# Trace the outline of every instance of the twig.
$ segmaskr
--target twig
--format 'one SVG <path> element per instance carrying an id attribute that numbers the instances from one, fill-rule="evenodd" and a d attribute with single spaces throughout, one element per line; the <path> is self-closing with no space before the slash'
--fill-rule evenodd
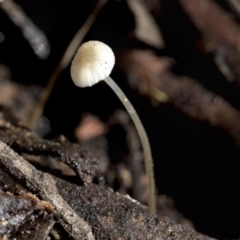
<path id="1" fill-rule="evenodd" d="M 13 1 L 11 0 L 0 0 L 0 6 L 5 12 L 15 25 L 19 27 L 21 30 L 24 36 L 34 51 L 34 52 L 40 59 L 44 59 L 48 58 L 50 51 L 50 44 L 46 36 L 43 31 L 38 28 L 28 17 L 24 12 L 20 6 Z"/>
<path id="2" fill-rule="evenodd" d="M 43 199 L 52 203 L 56 210 L 56 214 L 59 218 L 60 223 L 68 233 L 72 235 L 75 239 L 94 240 L 94 238 L 89 225 L 73 211 L 71 207 L 67 204 L 59 194 L 54 181 L 51 175 L 41 172 L 36 169 L 30 164 L 0 140 L 0 165 L 6 169 L 9 174 L 20 181 L 28 190 L 38 194 Z"/>
<path id="3" fill-rule="evenodd" d="M 81 43 L 94 22 L 100 11 L 105 4 L 108 0 L 98 0 L 98 1 L 95 7 L 92 12 L 82 26 L 75 35 L 70 43 L 67 48 L 61 60 L 55 69 L 50 78 L 46 87 L 43 91 L 40 97 L 39 101 L 34 109 L 32 114 L 29 119 L 28 125 L 33 129 L 37 126 L 37 123 L 43 112 L 45 105 L 48 100 L 56 81 L 59 75 L 69 64 L 72 58 L 78 47 Z"/>

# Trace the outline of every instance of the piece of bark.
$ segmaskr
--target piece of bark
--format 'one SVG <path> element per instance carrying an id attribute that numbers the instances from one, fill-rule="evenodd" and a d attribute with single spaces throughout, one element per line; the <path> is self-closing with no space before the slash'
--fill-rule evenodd
<path id="1" fill-rule="evenodd" d="M 39 216 L 36 220 L 35 218 L 34 221 L 28 221 L 19 229 L 17 237 L 18 240 L 47 240 L 54 224 L 55 224 L 55 221 L 52 214 L 50 214 L 45 216 L 43 215 Z"/>
<path id="2" fill-rule="evenodd" d="M 220 96 L 213 93 L 204 88 L 202 85 L 195 80 L 188 77 L 180 77 L 173 74 L 168 70 L 167 66 L 171 66 L 165 62 L 170 61 L 170 60 L 158 57 L 152 52 L 147 50 L 133 50 L 125 54 L 122 62 L 122 66 L 126 74 L 129 81 L 133 81 L 142 93 L 149 95 L 151 94 L 152 89 L 159 89 L 165 93 L 168 99 L 168 103 L 176 108 L 190 117 L 210 124 L 224 130 L 235 140 L 238 145 L 240 145 L 240 112 L 236 109 Z"/>
<path id="3" fill-rule="evenodd" d="M 54 215 L 58 217 L 58 222 L 63 226 L 66 231 L 76 239 L 94 240 L 90 226 L 83 219 L 79 217 L 63 199 L 59 194 L 57 189 L 55 183 L 54 179 L 48 174 L 40 172 L 15 152 L 3 142 L 0 139 L 0 166 L 7 170 L 15 179 L 21 180 L 21 182 L 28 190 L 33 192 L 39 195 L 43 199 L 50 202 L 55 208 L 56 214 Z"/>
<path id="4" fill-rule="evenodd" d="M 41 201 L 35 196 L 31 194 L 27 193 L 23 193 L 15 197 L 11 192 L 4 192 L 0 191 L 0 234 L 8 236 L 12 233 L 18 230 L 24 223 L 30 219 L 35 218 L 38 214 L 34 214 L 34 211 L 38 210 L 52 212 L 54 207 L 48 202 Z"/>
<path id="5" fill-rule="evenodd" d="M 217 59 L 221 59 L 220 69 L 224 75 L 231 78 L 231 71 L 233 72 L 239 85 L 240 85 L 240 28 L 236 21 L 231 18 L 228 13 L 221 9 L 219 5 L 213 1 L 207 0 L 179 0 L 181 5 L 195 25 L 197 29 L 201 32 L 202 36 L 205 46 L 206 51 L 215 52 L 217 56 Z M 215 62 L 218 64 L 219 61 Z"/>
<path id="6" fill-rule="evenodd" d="M 132 199 L 127 195 L 124 196 L 114 192 L 110 189 L 103 186 L 99 186 L 92 184 L 80 187 L 60 179 L 56 182 L 59 192 L 63 197 L 76 212 L 78 215 L 83 217 L 92 227 L 96 239 L 120 239 L 159 240 L 171 239 L 178 240 L 191 240 L 195 239 L 202 240 L 208 240 L 213 239 L 196 232 L 190 228 L 184 227 L 168 218 L 159 219 L 148 211 L 147 207 Z M 69 189 L 73 190 L 69 194 Z"/>

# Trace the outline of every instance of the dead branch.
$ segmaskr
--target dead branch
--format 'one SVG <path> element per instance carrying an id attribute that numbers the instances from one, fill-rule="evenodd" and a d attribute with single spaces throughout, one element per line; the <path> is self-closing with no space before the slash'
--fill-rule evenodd
<path id="1" fill-rule="evenodd" d="M 69 232 L 75 239 L 79 239 L 94 240 L 90 227 L 83 219 L 76 215 L 76 214 L 72 209 L 63 199 L 58 193 L 55 183 L 54 179 L 48 174 L 40 172 L 10 148 L 6 144 L 0 140 L 0 165 L 10 173 L 15 178 L 21 181 L 22 184 L 29 190 L 33 192 L 38 194 L 43 199 L 52 203 L 55 208 L 56 214 L 58 216 L 59 220 L 58 220 L 67 232 Z"/>
<path id="2" fill-rule="evenodd" d="M 126 54 L 122 65 L 130 81 L 138 82 L 137 85 L 141 92 L 145 94 L 151 95 L 151 89 L 156 88 L 164 92 L 168 98 L 168 103 L 187 115 L 197 120 L 209 123 L 226 131 L 240 145 L 240 112 L 221 97 L 207 90 L 195 80 L 187 77 L 178 77 L 171 73 L 166 67 L 165 60 L 156 56 L 152 51 L 133 50 Z"/>
<path id="3" fill-rule="evenodd" d="M 24 127 L 18 126 L 14 126 L 9 123 L 7 123 L 2 119 L 0 123 L 0 138 L 6 143 L 19 151 L 24 152 L 31 154 L 38 155 L 47 155 L 51 156 L 64 163 L 71 167 L 75 172 L 81 179 L 82 181 L 87 183 L 91 182 L 93 178 L 96 174 L 97 167 L 97 163 L 96 159 L 89 157 L 87 153 L 81 149 L 80 145 L 70 143 L 63 137 L 60 138 L 59 141 L 50 141 L 42 139 L 28 129 Z"/>
<path id="4" fill-rule="evenodd" d="M 21 29 L 23 35 L 29 43 L 33 50 L 36 55 L 41 59 L 47 59 L 50 53 L 50 44 L 44 32 L 37 27 L 18 4 L 11 0 L 1 0 L 0 3 L 0 7 L 4 10 L 7 15 L 12 21 L 13 23 Z"/>

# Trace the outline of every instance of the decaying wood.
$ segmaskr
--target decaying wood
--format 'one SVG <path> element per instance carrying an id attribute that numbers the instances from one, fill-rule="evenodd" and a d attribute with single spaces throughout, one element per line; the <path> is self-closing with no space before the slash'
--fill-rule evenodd
<path id="1" fill-rule="evenodd" d="M 9 236 L 13 233 L 17 233 L 19 240 L 42 240 L 47 238 L 52 227 L 55 222 L 53 219 L 53 214 L 48 214 L 53 211 L 53 206 L 48 202 L 41 201 L 35 196 L 31 194 L 27 193 L 21 193 L 16 196 L 9 192 L 0 191 L 0 239 L 2 234 Z M 1 176 L 2 179 L 2 173 Z"/>
<path id="2" fill-rule="evenodd" d="M 53 208 L 51 204 L 47 202 L 41 201 L 35 196 L 31 194 L 23 193 L 16 196 L 9 192 L 4 192 L 0 190 L 0 235 L 2 234 L 6 234 L 8 235 L 15 231 L 16 231 L 16 226 L 20 226 L 24 224 L 25 222 L 29 221 L 36 211 L 40 210 L 40 212 L 44 212 L 45 211 L 50 212 L 54 209 Z"/>
<path id="3" fill-rule="evenodd" d="M 33 221 L 29 221 L 24 224 L 19 230 L 19 232 L 22 234 L 18 234 L 18 240 L 43 240 L 48 239 L 50 233 L 52 229 L 54 224 L 55 224 L 55 220 L 52 218 L 55 217 L 51 214 L 44 216 L 40 216 L 36 219 Z"/>
<path id="4" fill-rule="evenodd" d="M 25 186 L 28 190 L 38 194 L 42 198 L 52 203 L 56 210 L 56 216 L 58 216 L 58 220 L 71 235 L 76 239 L 94 239 L 90 227 L 92 228 L 95 239 L 160 239 L 193 240 L 191 239 L 208 240 L 212 239 L 197 233 L 192 229 L 183 227 L 167 218 L 160 219 L 156 216 L 150 213 L 147 208 L 129 197 L 114 193 L 111 189 L 93 184 L 89 184 L 81 187 L 63 180 L 53 177 L 48 174 L 39 171 L 11 149 L 4 143 L 0 140 L 0 166 L 4 167 L 8 173 Z M 68 204 L 63 200 L 64 198 Z"/>
<path id="5" fill-rule="evenodd" d="M 58 193 L 55 183 L 54 179 L 48 174 L 40 172 L 10 148 L 6 144 L 0 140 L 0 166 L 7 170 L 10 174 L 20 181 L 28 190 L 38 194 L 41 198 L 45 200 L 50 202 L 55 207 L 56 215 L 58 216 L 59 220 L 58 220 L 66 230 L 68 232 L 76 239 L 94 240 L 90 226 L 81 218 L 77 215 Z"/>
<path id="6" fill-rule="evenodd" d="M 158 239 L 165 240 L 163 239 L 190 240 L 195 239 L 204 240 L 202 239 L 208 240 L 212 239 L 202 235 L 189 228 L 186 228 L 176 223 L 168 218 L 164 218 L 160 219 L 149 212 L 147 208 L 128 196 L 124 196 L 113 192 L 112 190 L 102 186 L 91 184 L 89 187 L 85 186 L 81 187 L 77 186 L 74 187 L 74 198 L 69 199 L 70 206 L 81 216 L 85 216 L 86 221 L 88 221 L 93 228 L 96 239 L 136 239 L 151 240 Z M 58 181 L 57 186 L 62 196 L 66 198 L 68 194 L 68 190 L 70 186 L 69 182 L 63 181 Z"/>
<path id="7" fill-rule="evenodd" d="M 34 133 L 27 128 L 15 125 L 15 126 L 0 119 L 0 138 L 6 143 L 21 152 L 38 155 L 47 155 L 51 156 L 64 163 L 70 166 L 80 178 L 84 182 L 88 183 L 92 181 L 92 180 L 96 174 L 97 166 L 97 162 L 95 158 L 89 157 L 87 153 L 80 146 L 76 144 L 69 143 L 64 137 L 60 137 L 58 141 L 51 141 L 45 140 L 39 137 Z"/>

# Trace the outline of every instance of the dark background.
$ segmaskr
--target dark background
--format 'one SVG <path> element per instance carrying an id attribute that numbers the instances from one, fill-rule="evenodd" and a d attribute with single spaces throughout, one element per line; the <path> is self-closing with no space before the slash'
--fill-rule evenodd
<path id="1" fill-rule="evenodd" d="M 218 239 L 236 239 L 240 237 L 240 220 L 239 173 L 240 151 L 232 139 L 226 133 L 207 124 L 191 119 L 168 104 L 161 104 L 158 108 L 153 108 L 149 99 L 139 95 L 137 91 L 130 88 L 124 75 L 119 66 L 119 59 L 125 50 L 132 47 L 149 48 L 145 44 L 131 39 L 131 34 L 135 25 L 134 18 L 125 1 L 117 1 L 111 0 L 105 6 L 90 31 L 84 40 L 99 40 L 108 44 L 115 52 L 117 61 L 112 76 L 124 91 L 132 102 L 140 116 L 149 136 L 155 163 L 155 172 L 159 194 L 165 194 L 173 198 L 178 210 L 193 222 L 198 231 Z M 45 32 L 51 44 L 51 54 L 47 60 L 39 60 L 34 54 L 27 41 L 23 38 L 20 30 L 8 18 L 0 8 L 0 31 L 5 35 L 5 41 L 0 44 L 0 62 L 11 68 L 12 80 L 28 85 L 36 84 L 44 87 L 47 83 L 48 78 L 59 61 L 71 39 L 90 13 L 96 2 L 92 0 L 70 0 L 66 1 L 48 0 L 17 0 L 17 2 L 37 26 Z M 229 83 L 219 71 L 214 62 L 211 54 L 203 54 L 194 46 L 200 35 L 176 0 L 161 0 L 161 10 L 156 20 L 162 32 L 165 43 L 165 49 L 156 51 L 159 56 L 168 56 L 175 59 L 176 64 L 173 70 L 175 74 L 189 76 L 199 81 L 209 90 L 222 96 L 234 106 L 240 109 L 240 90 L 234 83 Z M 70 78 L 69 67 L 60 74 L 53 92 L 48 102 L 44 114 L 51 120 L 51 132 L 45 137 L 52 138 L 60 134 L 65 134 L 70 140 L 74 140 L 73 130 L 79 122 L 81 114 L 85 112 L 90 112 L 97 115 L 104 121 L 118 108 L 122 108 L 121 103 L 106 85 L 98 84 L 91 88 L 81 89 L 75 87 Z M 124 143 L 124 138 L 120 136 L 110 137 L 109 146 L 113 159 L 123 155 L 121 147 Z M 230 11 L 226 1 L 217 1 L 225 10 Z"/>

